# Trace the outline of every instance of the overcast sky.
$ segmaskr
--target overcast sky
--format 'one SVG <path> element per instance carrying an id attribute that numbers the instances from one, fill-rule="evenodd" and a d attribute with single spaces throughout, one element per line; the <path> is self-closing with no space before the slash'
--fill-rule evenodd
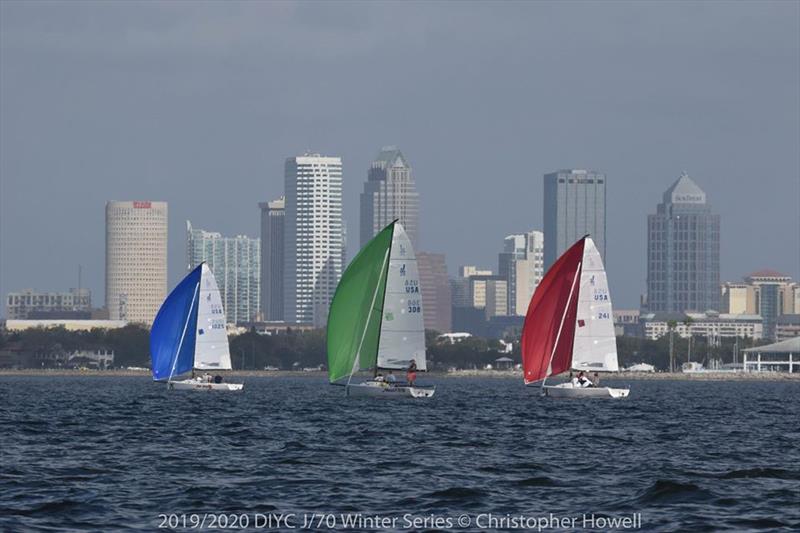
<path id="1" fill-rule="evenodd" d="M 0 295 L 18 289 L 64 290 L 77 285 L 78 263 L 97 307 L 104 302 L 104 208 L 106 200 L 164 200 L 170 202 L 169 285 L 176 283 L 185 269 L 185 220 L 211 231 L 259 236 L 259 202 L 282 195 L 284 159 L 307 150 L 343 157 L 345 204 L 351 258 L 358 244 L 358 198 L 370 162 L 383 145 L 397 145 L 410 161 L 421 197 L 421 249 L 446 253 L 451 274 L 464 263 L 497 269 L 497 255 L 507 234 L 542 228 L 542 174 L 560 168 L 592 168 L 608 174 L 607 268 L 616 307 L 637 307 L 646 279 L 646 214 L 654 212 L 664 190 L 685 170 L 706 192 L 713 209 L 722 216 L 722 280 L 733 280 L 765 266 L 800 278 L 800 2 L 598 2 L 524 3 L 430 2 L 284 3 L 262 2 L 19 2 L 0 1 Z"/>

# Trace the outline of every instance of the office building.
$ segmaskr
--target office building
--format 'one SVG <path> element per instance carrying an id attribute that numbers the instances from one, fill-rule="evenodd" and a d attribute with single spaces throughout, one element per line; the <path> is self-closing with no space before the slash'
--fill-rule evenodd
<path id="1" fill-rule="evenodd" d="M 414 249 L 418 250 L 418 232 L 419 198 L 410 166 L 402 152 L 395 147 L 391 146 L 383 148 L 371 165 L 360 201 L 361 248 L 381 230 L 396 219 L 403 225 Z"/>
<path id="2" fill-rule="evenodd" d="M 42 319 L 91 319 L 91 294 L 89 289 L 85 288 L 77 289 L 72 288 L 67 292 L 41 292 L 30 289 L 9 293 L 6 299 L 5 315 L 8 320 Z"/>
<path id="3" fill-rule="evenodd" d="M 765 339 L 775 340 L 777 336 L 776 325 L 780 316 L 800 313 L 800 284 L 793 282 L 791 277 L 771 269 L 764 269 L 745 276 L 743 282 L 727 282 L 722 285 L 721 293 L 722 301 L 722 311 L 730 313 L 758 314 L 763 318 L 764 334 Z"/>
<path id="4" fill-rule="evenodd" d="M 606 260 L 606 175 L 597 171 L 570 169 L 544 175 L 544 269 L 549 268 L 561 254 L 587 233 L 591 236 L 604 261 Z"/>
<path id="5" fill-rule="evenodd" d="M 234 324 L 255 321 L 260 309 L 260 241 L 246 236 L 224 237 L 219 233 L 196 229 L 187 220 L 187 259 L 188 269 L 192 270 L 202 262 L 206 262 L 213 273 L 219 288 L 227 323 Z"/>
<path id="6" fill-rule="evenodd" d="M 261 215 L 261 275 L 260 280 L 262 321 L 284 321 L 284 293 L 283 289 L 284 279 L 284 263 L 285 199 L 282 197 L 274 201 L 259 204 Z"/>
<path id="7" fill-rule="evenodd" d="M 423 304 L 423 313 L 425 328 L 445 333 L 451 331 L 451 291 L 444 254 L 423 252 L 416 253 L 418 266 Z"/>
<path id="8" fill-rule="evenodd" d="M 151 325 L 167 294 L 167 249 L 168 207 L 166 202 L 146 201 L 111 201 L 106 204 L 106 257 L 105 300 L 110 319 L 141 323 Z"/>
<path id="9" fill-rule="evenodd" d="M 720 216 L 712 213 L 705 194 L 687 174 L 683 173 L 679 179 L 665 192 L 655 214 L 648 215 L 647 234 L 648 238 L 647 259 L 647 311 L 654 313 L 720 310 Z"/>
<path id="10" fill-rule="evenodd" d="M 498 275 L 507 280 L 508 296 L 508 315 L 525 316 L 532 296 L 543 276 L 544 270 L 543 252 L 544 242 L 543 232 L 537 231 L 531 231 L 524 234 L 510 235 L 504 239 L 504 247 L 498 258 Z"/>
<path id="11" fill-rule="evenodd" d="M 321 327 L 326 324 L 328 310 L 342 272 L 343 246 L 342 202 L 342 163 L 340 157 L 328 157 L 309 153 L 287 159 L 285 167 L 285 220 L 284 243 L 284 320 L 291 323 L 310 324 Z"/>
<path id="12" fill-rule="evenodd" d="M 755 340 L 764 338 L 762 319 L 760 315 L 740 314 L 723 314 L 713 311 L 701 313 L 692 312 L 680 313 L 646 313 L 639 316 L 640 325 L 645 338 L 655 340 L 669 333 L 669 321 L 675 321 L 675 333 L 685 339 L 690 336 L 705 337 L 713 346 L 722 338 L 748 337 Z"/>

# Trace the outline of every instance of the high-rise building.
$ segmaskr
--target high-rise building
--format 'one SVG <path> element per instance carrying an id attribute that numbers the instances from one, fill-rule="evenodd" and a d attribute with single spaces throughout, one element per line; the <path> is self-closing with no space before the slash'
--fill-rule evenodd
<path id="1" fill-rule="evenodd" d="M 459 266 L 457 278 L 451 280 L 451 297 L 452 307 L 461 308 L 470 307 L 468 308 L 481 307 L 485 306 L 485 296 L 481 295 L 480 290 L 476 295 L 475 291 L 471 292 L 469 280 L 470 276 L 492 276 L 493 272 L 490 270 L 480 269 L 473 265 Z M 479 300 L 477 305 L 475 301 L 476 297 Z"/>
<path id="2" fill-rule="evenodd" d="M 342 273 L 343 243 L 342 202 L 342 158 L 308 154 L 287 158 L 285 168 L 284 297 L 284 318 L 287 322 L 299 324 L 312 324 L 318 327 L 325 326 L 329 306 Z"/>
<path id="3" fill-rule="evenodd" d="M 411 169 L 402 152 L 392 145 L 382 149 L 368 171 L 368 178 L 364 185 L 364 190 L 361 195 L 360 218 L 360 238 L 362 247 L 381 230 L 396 219 L 400 221 L 407 233 L 414 249 L 418 250 L 418 229 L 419 199 Z"/>
<path id="4" fill-rule="evenodd" d="M 284 261 L 285 199 L 282 197 L 277 200 L 270 202 L 258 203 L 261 210 L 261 305 L 262 319 L 266 321 L 284 321 L 284 315 L 283 309 L 284 303 Z"/>
<path id="5" fill-rule="evenodd" d="M 505 238 L 503 251 L 498 255 L 498 275 L 507 280 L 508 296 L 508 315 L 525 316 L 527 309 L 534 291 L 543 277 L 544 269 L 543 253 L 544 239 L 543 233 L 539 231 L 531 231 L 524 234 L 511 235 Z"/>
<path id="6" fill-rule="evenodd" d="M 737 283 L 727 282 L 722 285 L 722 299 L 721 312 L 733 314 L 740 314 L 759 315 L 763 322 L 763 334 L 766 339 L 777 339 L 776 328 L 778 318 L 784 315 L 791 315 L 800 313 L 800 284 L 793 282 L 791 277 L 771 269 L 764 269 L 744 276 L 744 283 Z"/>
<path id="7" fill-rule="evenodd" d="M 260 241 L 246 236 L 224 237 L 219 233 L 196 229 L 187 220 L 187 261 L 189 270 L 196 268 L 201 262 L 206 262 L 213 273 L 219 289 L 227 322 L 233 324 L 251 322 L 255 321 L 260 308 Z"/>
<path id="8" fill-rule="evenodd" d="M 572 169 L 553 172 L 544 176 L 544 268 L 548 269 L 563 252 L 586 234 L 591 236 L 604 261 L 606 260 L 606 175 L 597 171 Z"/>
<path id="9" fill-rule="evenodd" d="M 647 310 L 653 313 L 720 310 L 720 216 L 712 213 L 705 194 L 687 174 L 683 173 L 679 179 L 665 192 L 655 214 L 648 215 L 647 290 Z"/>
<path id="10" fill-rule="evenodd" d="M 166 202 L 144 201 L 111 201 L 106 203 L 106 257 L 105 300 L 110 319 L 151 324 L 167 295 L 167 257 L 168 207 Z"/>
<path id="11" fill-rule="evenodd" d="M 444 254 L 419 252 L 416 255 L 418 265 L 423 305 L 423 312 L 425 328 L 445 333 L 451 331 L 451 291 Z"/>
<path id="12" fill-rule="evenodd" d="M 6 300 L 6 318 L 10 320 L 41 319 L 63 319 L 67 318 L 86 319 L 91 317 L 91 294 L 88 288 L 72 289 L 67 292 L 41 292 L 30 289 L 9 293 Z"/>

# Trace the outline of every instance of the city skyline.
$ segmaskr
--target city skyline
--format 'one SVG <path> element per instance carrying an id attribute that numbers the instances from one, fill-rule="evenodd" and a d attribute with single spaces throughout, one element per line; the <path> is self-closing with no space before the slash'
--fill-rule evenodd
<path id="1" fill-rule="evenodd" d="M 616 305 L 637 308 L 646 278 L 646 217 L 674 177 L 683 169 L 700 181 L 726 226 L 721 245 L 721 282 L 735 280 L 766 267 L 800 279 L 800 219 L 796 207 L 800 192 L 798 102 L 797 4 L 744 5 L 727 11 L 710 4 L 688 18 L 668 4 L 637 8 L 624 26 L 615 6 L 587 7 L 594 23 L 551 54 L 534 52 L 575 21 L 571 6 L 511 6 L 506 10 L 450 8 L 476 35 L 472 42 L 446 43 L 419 20 L 447 20 L 442 6 L 429 6 L 414 12 L 395 5 L 331 11 L 330 51 L 345 49 L 359 39 L 377 40 L 374 52 L 344 60 L 317 47 L 312 6 L 291 6 L 286 16 L 262 5 L 232 7 L 239 17 L 222 21 L 216 8 L 196 8 L 184 34 L 127 14 L 147 13 L 155 20 L 174 20 L 166 10 L 141 5 L 99 12 L 87 4 L 74 4 L 87 27 L 31 6 L 3 2 L 0 96 L 0 295 L 30 287 L 43 291 L 61 291 L 75 284 L 76 265 L 83 265 L 84 281 L 98 303 L 104 300 L 102 205 L 109 197 L 163 200 L 170 202 L 168 287 L 178 282 L 184 252 L 181 220 L 191 219 L 227 234 L 258 232 L 258 216 L 251 199 L 279 198 L 283 190 L 281 161 L 307 148 L 341 155 L 348 170 L 343 183 L 344 219 L 350 229 L 350 258 L 357 250 L 358 196 L 376 146 L 393 142 L 412 155 L 420 200 L 420 249 L 445 252 L 451 275 L 459 264 L 494 265 L 498 237 L 532 228 L 543 229 L 542 175 L 556 168 L 594 168 L 610 176 L 607 198 L 608 275 Z M 409 52 L 386 35 L 400 26 L 379 21 L 402 19 L 420 31 Z M 269 51 L 271 42 L 299 43 L 290 66 L 268 53 L 240 53 L 244 50 Z M 536 79 L 582 80 L 587 72 L 597 81 L 588 93 L 564 83 L 551 90 Z M 144 81 L 140 85 L 100 74 L 109 63 L 118 63 Z M 311 90 L 311 64 L 337 78 L 328 91 Z M 387 55 L 403 67 L 370 85 L 362 75 L 385 65 Z M 475 67 L 437 73 L 431 67 L 445 58 Z M 159 46 L 120 38 L 129 30 L 144 30 Z M 494 27 L 520 41 L 516 50 L 506 50 Z M 228 78 L 225 68 L 245 76 L 240 86 L 213 82 Z M 732 61 L 730 49 L 763 58 L 756 62 Z M 298 82 L 283 84 L 259 73 L 270 69 Z M 389 101 L 399 109 L 394 122 L 375 120 L 375 115 L 390 112 Z M 599 70 L 592 64 L 599 54 L 620 57 Z M 202 31 L 217 20 L 228 32 L 215 37 Z M 505 98 L 485 101 L 500 78 Z M 656 28 L 666 28 L 658 45 L 645 37 Z M 43 36 L 36 20 L 46 20 L 54 30 Z M 210 73 L 191 65 L 200 53 Z M 143 59 L 159 65 L 153 72 L 140 70 Z M 416 81 L 430 76 L 422 99 Z M 263 31 L 273 21 L 291 31 Z M 750 31 L 733 35 L 727 28 L 743 26 Z M 193 91 L 182 90 L 187 80 L 197 80 Z M 419 51 L 427 51 L 432 59 L 418 62 Z M 705 43 L 687 53 L 686 43 Z M 258 27 L 237 23 L 258 18 Z M 74 103 L 68 109 L 57 104 L 67 98 Z M 121 30 L 105 34 L 106 23 Z"/>

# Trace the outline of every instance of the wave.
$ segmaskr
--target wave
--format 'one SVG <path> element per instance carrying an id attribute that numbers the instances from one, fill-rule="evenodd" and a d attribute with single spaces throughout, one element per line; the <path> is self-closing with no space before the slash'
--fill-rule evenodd
<path id="1" fill-rule="evenodd" d="M 787 480 L 800 480 L 800 471 L 789 470 L 778 468 L 752 468 L 746 469 L 733 470 L 720 475 L 719 479 L 736 479 L 763 478 Z"/>
<path id="2" fill-rule="evenodd" d="M 639 503 L 670 503 L 695 502 L 708 500 L 713 496 L 710 492 L 692 483 L 684 483 L 668 480 L 660 480 L 655 482 L 635 500 Z"/>

